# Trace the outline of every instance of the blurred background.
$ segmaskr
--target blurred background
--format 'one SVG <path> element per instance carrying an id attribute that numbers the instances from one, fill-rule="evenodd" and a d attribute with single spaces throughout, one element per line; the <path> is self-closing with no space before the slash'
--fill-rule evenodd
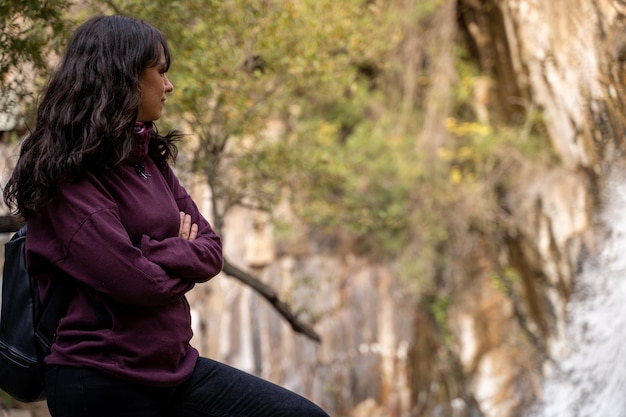
<path id="1" fill-rule="evenodd" d="M 626 218 L 620 213 L 626 202 L 623 163 L 626 2 L 619 0 L 80 0 L 0 0 L 0 176 L 5 181 L 16 159 L 20 141 L 34 125 L 36 100 L 72 29 L 94 14 L 126 14 L 148 21 L 163 31 L 171 45 L 172 63 L 168 76 L 175 87 L 158 130 L 178 129 L 186 133 L 175 170 L 223 239 L 226 264 L 222 274 L 188 294 L 194 317 L 194 344 L 203 354 L 278 383 L 314 400 L 335 417 L 626 417 L 624 339 Z M 45 403 L 22 404 L 0 395 L 1 415 L 32 417 L 48 416 Z M 0 227 L 5 241 L 20 223 L 3 205 Z"/>

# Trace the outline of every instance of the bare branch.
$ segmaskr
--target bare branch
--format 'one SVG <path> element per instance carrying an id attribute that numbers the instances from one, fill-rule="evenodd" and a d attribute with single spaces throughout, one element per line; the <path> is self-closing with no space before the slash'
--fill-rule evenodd
<path id="1" fill-rule="evenodd" d="M 313 328 L 308 324 L 301 321 L 297 314 L 293 312 L 290 306 L 285 302 L 281 300 L 277 294 L 272 288 L 255 277 L 251 274 L 236 267 L 227 260 L 225 260 L 223 272 L 245 284 L 252 288 L 270 303 L 274 308 L 291 326 L 293 330 L 306 336 L 317 343 L 321 343 L 321 338 Z"/>
<path id="2" fill-rule="evenodd" d="M 21 226 L 25 224 L 24 220 L 20 217 L 12 215 L 2 215 L 0 218 L 0 233 L 9 233 L 17 231 Z"/>

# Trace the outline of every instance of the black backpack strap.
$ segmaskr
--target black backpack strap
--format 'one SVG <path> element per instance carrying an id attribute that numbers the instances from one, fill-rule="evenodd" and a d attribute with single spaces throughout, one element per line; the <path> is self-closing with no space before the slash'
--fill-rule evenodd
<path id="1" fill-rule="evenodd" d="M 26 235 L 27 229 L 27 224 L 25 224 L 19 228 L 14 234 L 11 238 L 11 240 L 14 240 L 22 237 Z"/>
<path id="2" fill-rule="evenodd" d="M 66 315 L 69 303 L 75 292 L 75 287 L 68 278 L 59 275 L 53 284 L 52 291 L 44 307 L 35 331 L 36 338 L 42 349 L 45 353 L 49 349 L 53 342 L 55 337 L 60 319 Z"/>
<path id="3" fill-rule="evenodd" d="M 66 315 L 69 303 L 75 292 L 75 287 L 71 280 L 62 276 L 58 276 L 52 286 L 51 293 L 45 306 L 41 307 L 41 311 L 39 317 L 35 330 L 35 335 L 38 345 L 42 353 L 46 355 L 55 337 L 60 319 Z M 19 229 L 11 239 L 16 239 L 27 235 L 27 224 Z M 34 290 L 38 295 L 38 289 Z"/>

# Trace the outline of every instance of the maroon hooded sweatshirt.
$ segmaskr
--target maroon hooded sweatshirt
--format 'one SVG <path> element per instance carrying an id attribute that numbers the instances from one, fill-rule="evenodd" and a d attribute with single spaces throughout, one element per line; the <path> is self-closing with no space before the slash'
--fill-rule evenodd
<path id="1" fill-rule="evenodd" d="M 56 339 L 46 363 L 50 364 L 89 367 L 128 381 L 157 386 L 173 386 L 190 377 L 199 354 L 189 343 L 192 336 L 190 309 L 184 295 L 197 283 L 207 281 L 221 271 L 223 264 L 221 241 L 178 180 L 169 166 L 160 169 L 147 154 L 150 131 L 149 127 L 136 134 L 137 144 L 133 160 L 119 169 L 102 174 L 89 173 L 79 181 L 61 183 L 59 198 L 44 207 L 30 219 L 26 249 L 27 268 L 43 290 L 41 297 L 45 301 L 51 285 L 59 274 L 65 274 L 78 282 L 76 294 L 70 304 L 67 316 L 61 320 Z M 179 238 L 180 210 L 190 215 L 200 230 L 194 242 Z"/>

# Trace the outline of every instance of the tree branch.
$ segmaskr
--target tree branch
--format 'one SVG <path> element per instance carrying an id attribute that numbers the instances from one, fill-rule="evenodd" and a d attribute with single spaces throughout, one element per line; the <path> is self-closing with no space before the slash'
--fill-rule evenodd
<path id="1" fill-rule="evenodd" d="M 223 271 L 230 276 L 249 286 L 269 302 L 275 309 L 291 326 L 294 331 L 302 334 L 314 341 L 320 343 L 321 339 L 315 330 L 308 324 L 301 321 L 297 314 L 293 312 L 291 308 L 286 302 L 282 301 L 274 289 L 267 285 L 251 274 L 238 268 L 230 263 L 229 261 L 225 260 Z M 0 216 L 0 233 L 7 233 L 17 231 L 24 223 L 20 217 L 10 215 Z"/>
<path id="2" fill-rule="evenodd" d="M 24 220 L 20 217 L 13 215 L 2 215 L 0 218 L 0 233 L 9 233 L 17 231 L 21 226 L 25 224 Z"/>
<path id="3" fill-rule="evenodd" d="M 303 334 L 314 341 L 320 343 L 321 339 L 315 330 L 308 324 L 301 321 L 297 314 L 293 312 L 288 304 L 281 300 L 277 294 L 272 288 L 249 273 L 240 269 L 232 264 L 226 259 L 224 265 L 223 272 L 230 276 L 251 287 L 271 304 L 274 308 L 291 326 L 294 331 Z"/>

